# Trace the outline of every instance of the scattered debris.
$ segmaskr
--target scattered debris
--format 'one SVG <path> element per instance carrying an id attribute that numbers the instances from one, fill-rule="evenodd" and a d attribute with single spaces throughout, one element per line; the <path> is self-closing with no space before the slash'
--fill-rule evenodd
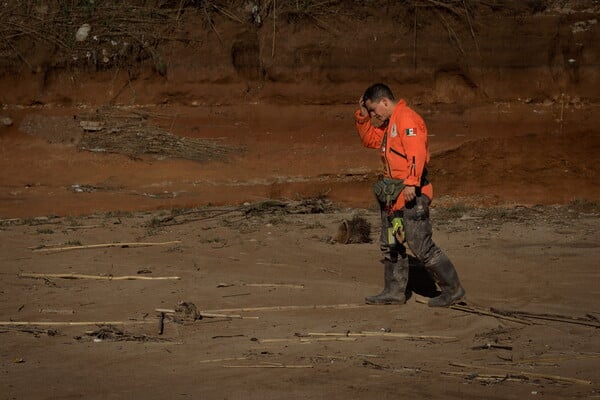
<path id="1" fill-rule="evenodd" d="M 468 380 L 474 380 L 481 381 L 487 383 L 498 383 L 510 381 L 526 382 L 530 379 L 526 376 L 521 375 L 505 374 L 485 374 L 465 372 L 447 371 L 440 372 L 445 375 L 463 377 Z"/>
<path id="2" fill-rule="evenodd" d="M 48 308 L 44 308 L 39 310 L 39 313 L 59 314 L 75 314 L 75 311 L 71 309 L 56 309 Z"/>
<path id="3" fill-rule="evenodd" d="M 106 341 L 126 341 L 149 342 L 162 342 L 171 341 L 168 339 L 160 338 L 143 334 L 132 334 L 110 325 L 108 326 L 104 326 L 94 331 L 89 331 L 84 334 L 87 336 L 76 336 L 75 339 L 81 341 L 91 340 L 95 342 Z"/>
<path id="4" fill-rule="evenodd" d="M 54 336 L 58 334 L 58 331 L 54 329 L 44 329 L 33 327 L 11 326 L 7 326 L 0 328 L 0 333 L 15 332 L 21 332 L 33 334 L 35 337 L 39 337 L 41 335 Z"/>
<path id="5" fill-rule="evenodd" d="M 471 347 L 472 350 L 478 350 L 493 349 L 497 349 L 512 350 L 514 346 L 508 345 L 503 345 L 492 343 L 487 343 L 485 344 Z"/>
<path id="6" fill-rule="evenodd" d="M 92 193 L 94 192 L 98 189 L 92 185 L 88 185 L 74 184 L 71 187 L 72 191 L 78 193 Z"/>
<path id="7" fill-rule="evenodd" d="M 522 377 L 527 379 L 525 380 L 534 379 L 544 379 L 557 382 L 566 383 L 570 383 L 588 385 L 592 384 L 592 382 L 587 380 L 580 379 L 560 376 L 556 375 L 551 375 L 520 371 L 511 371 L 499 369 L 491 368 L 492 372 L 500 373 L 505 376 L 518 377 Z M 475 369 L 477 370 L 482 369 L 490 369 L 489 367 L 451 362 L 449 365 L 462 368 Z M 480 374 L 474 373 L 472 374 L 474 377 Z"/>
<path id="8" fill-rule="evenodd" d="M 160 158 L 182 158 L 201 162 L 210 161 L 225 161 L 231 153 L 243 151 L 238 147 L 222 145 L 213 140 L 177 136 L 157 126 L 148 124 L 148 114 L 141 112 L 126 113 L 115 108 L 100 108 L 95 113 L 80 116 L 80 126 L 83 130 L 78 146 L 81 150 L 124 154 L 134 158 L 149 155 Z"/>
<path id="9" fill-rule="evenodd" d="M 424 371 L 420 368 L 410 367 L 405 367 L 397 368 L 389 366 L 377 364 L 368 360 L 362 360 L 362 367 L 370 368 L 378 370 L 385 370 L 389 372 L 400 373 L 419 373 Z"/>
<path id="10" fill-rule="evenodd" d="M 255 215 L 269 213 L 298 214 L 319 214 L 333 211 L 335 208 L 331 202 L 324 196 L 320 196 L 320 197 L 305 199 L 297 201 L 268 200 L 250 204 L 246 203 L 243 210 L 246 215 Z"/>
<path id="11" fill-rule="evenodd" d="M 379 370 L 387 369 L 390 367 L 380 365 L 367 360 L 363 360 L 362 365 L 362 366 Z"/>

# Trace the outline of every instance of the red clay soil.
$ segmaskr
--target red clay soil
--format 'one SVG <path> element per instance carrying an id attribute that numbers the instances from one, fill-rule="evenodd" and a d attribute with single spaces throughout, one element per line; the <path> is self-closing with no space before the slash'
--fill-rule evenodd
<path id="1" fill-rule="evenodd" d="M 483 204 L 524 203 L 556 204 L 577 200 L 598 201 L 598 95 L 600 87 L 597 4 L 591 1 L 507 3 L 504 8 L 483 2 L 425 3 L 422 8 L 390 3 L 380 8 L 343 3 L 294 5 L 283 2 L 273 18 L 273 4 L 262 4 L 260 25 L 248 5 L 234 2 L 226 9 L 211 8 L 213 25 L 206 25 L 203 12 L 190 5 L 176 11 L 164 4 L 156 11 L 176 20 L 178 24 L 149 25 L 138 17 L 149 9 L 141 5 L 120 12 L 101 4 L 91 20 L 85 8 L 71 10 L 72 20 L 63 20 L 53 8 L 32 6 L 28 10 L 39 19 L 31 29 L 46 29 L 55 36 L 72 35 L 82 23 L 91 23 L 90 37 L 67 48 L 23 30 L 19 13 L 5 5 L 15 30 L 3 54 L 0 81 L 2 116 L 12 118 L 12 127 L 0 126 L 2 189 L 0 212 L 3 217 L 78 214 L 100 211 L 148 209 L 238 203 L 266 198 L 299 198 L 327 194 L 333 201 L 354 207 L 372 204 L 368 188 L 378 168 L 377 155 L 361 147 L 353 128 L 353 110 L 363 90 L 372 82 L 383 81 L 425 117 L 429 127 L 432 177 L 438 196 L 464 197 Z M 81 127 L 68 121 L 106 105 L 143 110 L 172 134 L 201 138 L 218 138 L 225 145 L 242 146 L 246 151 L 231 155 L 229 162 L 201 164 L 183 160 L 132 159 L 118 155 L 93 154 L 76 150 Z M 121 29 L 125 25 L 178 40 L 157 40 L 144 47 L 131 46 L 132 37 L 98 23 L 104 15 Z M 73 185 L 88 185 L 96 190 L 84 194 L 72 191 Z M 88 58 L 92 54 L 106 54 L 104 60 Z M 36 116 L 39 125 L 27 129 Z"/>

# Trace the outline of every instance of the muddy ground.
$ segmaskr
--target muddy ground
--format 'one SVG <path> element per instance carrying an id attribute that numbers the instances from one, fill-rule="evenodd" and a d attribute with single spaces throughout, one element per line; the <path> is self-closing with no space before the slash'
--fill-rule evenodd
<path id="1" fill-rule="evenodd" d="M 0 394 L 7 399 L 127 398 L 298 399 L 411 398 L 453 399 L 600 398 L 600 297 L 598 269 L 600 254 L 599 7 L 594 0 L 527 1 L 321 2 L 306 1 L 210 2 L 147 0 L 126 8 L 119 2 L 2 2 L 0 16 L 8 21 L 0 36 Z M 352 124 L 355 105 L 364 88 L 375 81 L 384 81 L 423 116 L 429 128 L 430 174 L 436 196 L 431 208 L 435 239 L 455 263 L 468 297 L 449 310 L 426 307 L 431 284 L 419 263 L 411 264 L 412 297 L 404 306 L 366 306 L 363 299 L 381 290 L 383 274 L 379 260 L 377 215 L 370 188 L 381 168 L 377 152 L 362 147 Z M 340 225 L 357 215 L 371 223 L 370 242 L 346 244 L 336 239 Z M 83 40 L 74 39 L 86 23 L 91 30 Z"/>
<path id="2" fill-rule="evenodd" d="M 360 215 L 375 226 L 378 215 L 371 209 L 321 207 L 325 212 L 316 214 L 296 203 L 260 203 L 239 207 L 195 209 L 182 212 L 139 212 L 16 221 L 2 226 L 2 319 L 14 321 L 88 321 L 85 326 L 42 325 L 2 327 L 2 384 L 5 398 L 257 398 L 424 398 L 520 399 L 525 398 L 591 398 L 599 396 L 597 364 L 600 356 L 597 272 L 600 211 L 585 204 L 550 207 L 481 208 L 459 207 L 434 209 L 435 236 L 455 262 L 468 294 L 466 304 L 480 311 L 513 311 L 512 317 L 481 315 L 457 309 L 431 309 L 421 302 L 427 299 L 421 285 L 404 306 L 365 306 L 361 299 L 380 290 L 383 276 L 376 243 L 346 244 L 332 242 L 341 222 Z M 229 314 L 234 318 L 207 318 L 175 322 L 167 316 L 160 336 L 158 309 L 175 309 L 181 301 L 194 304 L 201 313 Z M 56 248 L 114 243 L 156 243 L 147 247 L 116 247 L 52 251 Z M 26 277 L 28 273 L 112 276 L 113 280 Z M 524 316 L 516 311 L 561 316 L 556 321 Z M 121 276 L 148 278 L 175 277 L 179 280 L 116 280 Z M 420 276 L 419 265 L 412 265 L 412 277 Z M 328 333 L 340 336 L 310 336 L 316 333 Z M 371 331 L 373 336 L 353 335 Z"/>

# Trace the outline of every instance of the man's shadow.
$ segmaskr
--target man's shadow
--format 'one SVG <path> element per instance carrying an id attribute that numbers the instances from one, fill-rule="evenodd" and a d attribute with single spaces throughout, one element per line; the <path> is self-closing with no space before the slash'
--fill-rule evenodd
<path id="1" fill-rule="evenodd" d="M 428 272 L 423 264 L 416 258 L 414 256 L 408 255 L 409 261 L 409 276 L 406 291 L 406 299 L 408 300 L 411 296 L 413 292 L 419 295 L 432 298 L 441 294 L 436 285 L 435 281 Z"/>

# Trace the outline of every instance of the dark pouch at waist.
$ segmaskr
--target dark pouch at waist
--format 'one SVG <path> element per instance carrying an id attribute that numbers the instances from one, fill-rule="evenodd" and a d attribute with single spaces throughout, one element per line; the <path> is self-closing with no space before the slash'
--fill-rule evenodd
<path id="1" fill-rule="evenodd" d="M 385 179 L 380 180 L 373 184 L 373 192 L 378 200 L 382 203 L 389 207 L 389 206 L 393 205 L 396 200 L 405 186 L 402 179 L 383 178 Z"/>

